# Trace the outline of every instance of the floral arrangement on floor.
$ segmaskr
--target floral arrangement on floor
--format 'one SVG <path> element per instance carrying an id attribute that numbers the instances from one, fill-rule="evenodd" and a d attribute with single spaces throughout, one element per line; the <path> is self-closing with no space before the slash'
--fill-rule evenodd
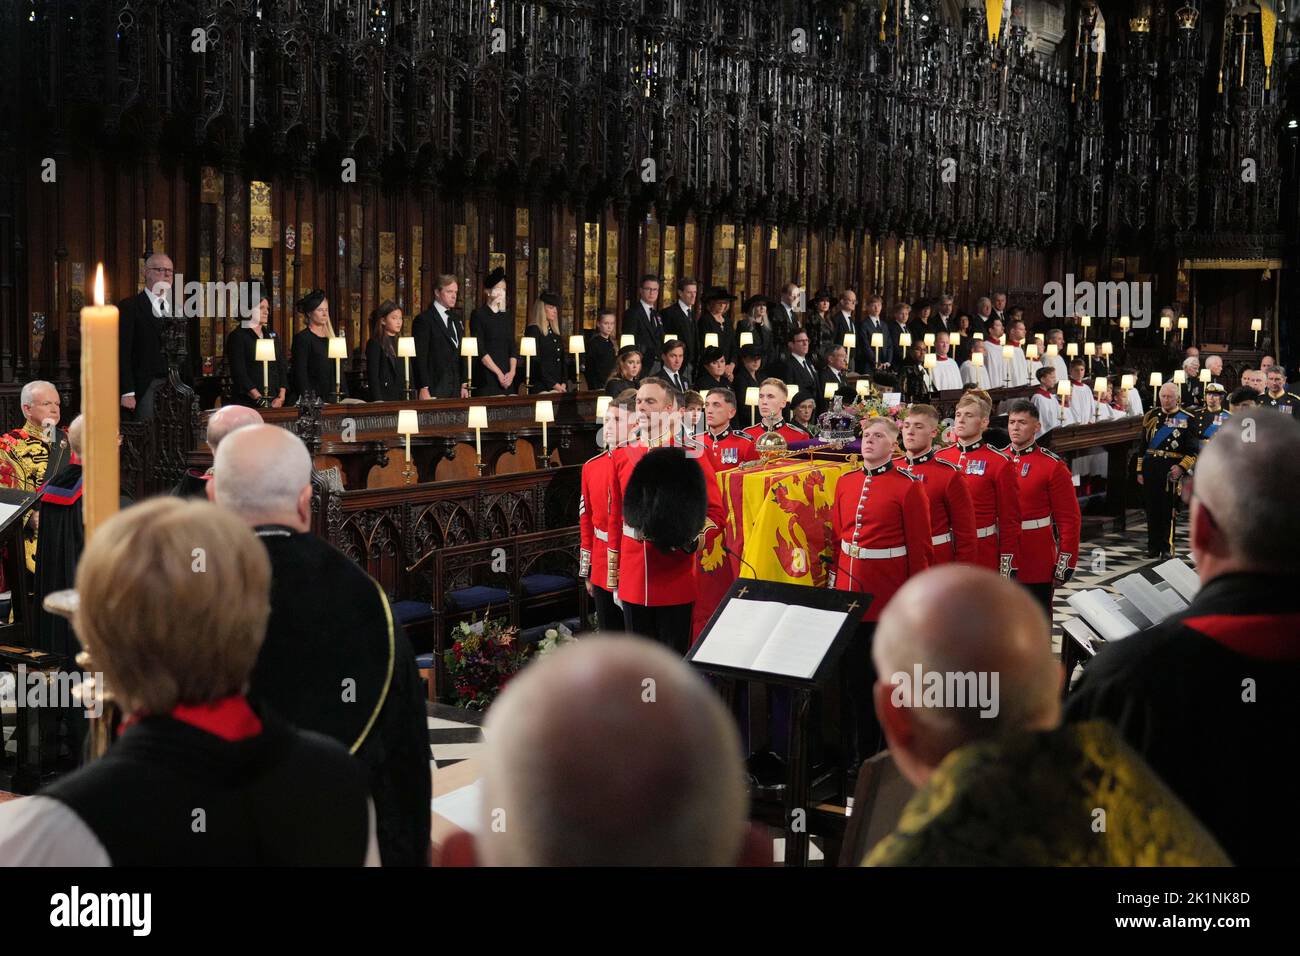
<path id="1" fill-rule="evenodd" d="M 467 709 L 485 709 L 529 659 L 529 650 L 518 641 L 518 628 L 485 618 L 478 621 L 461 621 L 452 632 L 453 644 L 444 654 L 444 663 L 456 696 L 456 706 Z"/>
<path id="2" fill-rule="evenodd" d="M 546 656 L 561 646 L 576 640 L 575 635 L 563 624 L 559 624 L 555 627 L 547 629 L 542 640 L 538 643 L 535 654 L 538 657 Z"/>

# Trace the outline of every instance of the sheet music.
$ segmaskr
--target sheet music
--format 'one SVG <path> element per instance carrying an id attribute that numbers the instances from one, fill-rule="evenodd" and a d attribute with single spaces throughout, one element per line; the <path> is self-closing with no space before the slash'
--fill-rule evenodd
<path id="1" fill-rule="evenodd" d="M 1122 614 L 1118 604 L 1111 595 L 1099 589 L 1075 592 L 1067 602 L 1080 613 L 1089 625 L 1108 641 L 1119 640 L 1135 632 L 1139 629 Z"/>
<path id="2" fill-rule="evenodd" d="M 771 673 L 807 679 L 812 678 L 847 616 L 844 612 L 831 611 L 790 604 L 782 615 L 766 643 L 755 660 L 753 669 Z"/>
<path id="3" fill-rule="evenodd" d="M 1133 573 L 1116 581 L 1113 588 L 1129 600 L 1147 620 L 1154 624 L 1163 620 L 1169 612 L 1154 587 L 1139 573 Z"/>
<path id="4" fill-rule="evenodd" d="M 725 607 L 693 658 L 695 662 L 753 670 L 805 679 L 812 677 L 847 616 L 844 612 L 830 611 L 771 601 L 732 599 Z"/>
<path id="5" fill-rule="evenodd" d="M 20 510 L 19 506 L 6 503 L 0 502 L 0 527 L 8 522 L 12 516 Z"/>
<path id="6" fill-rule="evenodd" d="M 1200 583 L 1195 571 L 1190 568 L 1181 560 L 1177 558 L 1172 558 L 1154 567 L 1155 572 L 1172 586 L 1189 603 L 1194 599 L 1200 588 Z"/>

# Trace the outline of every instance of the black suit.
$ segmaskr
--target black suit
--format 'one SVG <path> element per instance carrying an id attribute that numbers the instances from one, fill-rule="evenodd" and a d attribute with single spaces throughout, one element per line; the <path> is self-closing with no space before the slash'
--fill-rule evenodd
<path id="1" fill-rule="evenodd" d="M 939 332 L 944 331 L 951 333 L 957 331 L 958 320 L 955 312 L 949 315 L 946 320 L 937 312 L 933 312 L 930 317 L 928 324 L 928 331 L 937 335 Z"/>
<path id="2" fill-rule="evenodd" d="M 144 290 L 118 303 L 119 315 L 119 395 L 135 392 L 137 404 L 142 401 L 149 386 L 156 381 L 168 377 L 168 364 L 163 345 L 164 320 L 154 314 L 153 306 Z"/>
<path id="3" fill-rule="evenodd" d="M 847 401 L 852 401 L 855 397 L 855 387 L 847 381 L 847 371 L 840 373 L 828 366 L 820 370 L 819 377 L 819 385 L 816 393 L 819 409 L 828 404 L 824 398 L 825 384 L 836 384 L 836 394 Z"/>
<path id="4" fill-rule="evenodd" d="M 415 317 L 412 326 L 412 335 L 415 340 L 416 357 L 413 363 L 414 387 L 429 389 L 430 398 L 460 398 L 465 372 L 464 360 L 460 356 L 460 342 L 464 334 L 463 325 L 455 312 L 449 312 L 450 329 L 440 316 L 435 305 Z"/>
<path id="5" fill-rule="evenodd" d="M 657 309 L 653 309 L 648 319 L 643 302 L 638 300 L 624 313 L 622 330 L 624 334 L 634 334 L 636 346 L 642 351 L 643 364 L 647 366 L 661 353 L 664 338 L 665 326 Z"/>
<path id="6" fill-rule="evenodd" d="M 369 387 L 369 400 L 373 402 L 384 401 L 400 401 L 405 398 L 404 387 L 404 361 L 392 354 L 383 348 L 382 337 L 377 336 L 370 339 L 366 347 L 366 370 Z"/>
<path id="7" fill-rule="evenodd" d="M 696 340 L 695 323 L 694 317 L 685 312 L 677 301 L 660 313 L 663 326 L 663 334 L 672 336 L 683 343 L 685 350 L 685 358 L 684 369 L 694 368 L 698 344 Z"/>
<path id="8" fill-rule="evenodd" d="M 865 315 L 858 325 L 857 339 L 858 347 L 855 351 L 854 366 L 859 375 L 875 370 L 876 364 L 890 363 L 893 357 L 892 339 L 886 320 L 881 316 L 874 318 Z M 872 334 L 882 334 L 882 345 L 877 356 L 877 350 L 872 347 L 871 342 Z"/>
<path id="9" fill-rule="evenodd" d="M 691 381 L 686 371 L 686 367 L 683 365 L 682 369 L 676 373 L 680 381 L 680 391 L 685 392 L 691 390 L 692 386 Z M 663 379 L 673 385 L 672 375 L 664 368 L 661 363 L 653 372 L 652 374 Z"/>
<path id="10" fill-rule="evenodd" d="M 793 354 L 788 353 L 782 362 L 775 367 L 780 369 L 782 380 L 788 385 L 797 385 L 800 390 L 806 390 L 815 397 L 819 396 L 818 385 L 818 377 L 810 359 L 805 355 L 803 366 L 798 362 Z"/>

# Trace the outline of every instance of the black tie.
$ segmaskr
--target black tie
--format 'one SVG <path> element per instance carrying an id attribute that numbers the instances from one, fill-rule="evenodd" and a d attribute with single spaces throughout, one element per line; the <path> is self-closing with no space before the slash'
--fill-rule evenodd
<path id="1" fill-rule="evenodd" d="M 683 391 L 683 388 L 676 372 L 672 372 L 672 381 L 675 388 L 679 391 Z"/>

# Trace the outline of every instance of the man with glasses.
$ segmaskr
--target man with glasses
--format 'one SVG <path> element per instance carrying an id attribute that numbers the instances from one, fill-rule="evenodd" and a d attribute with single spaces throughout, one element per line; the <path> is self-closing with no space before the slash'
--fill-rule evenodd
<path id="1" fill-rule="evenodd" d="M 173 262 L 165 253 L 153 253 L 145 261 L 145 288 L 135 295 L 118 303 L 119 314 L 119 387 L 121 407 L 134 413 L 135 421 L 153 418 L 156 390 L 168 376 L 168 361 L 163 347 L 165 326 L 171 315 L 170 293 L 173 279 Z"/>

